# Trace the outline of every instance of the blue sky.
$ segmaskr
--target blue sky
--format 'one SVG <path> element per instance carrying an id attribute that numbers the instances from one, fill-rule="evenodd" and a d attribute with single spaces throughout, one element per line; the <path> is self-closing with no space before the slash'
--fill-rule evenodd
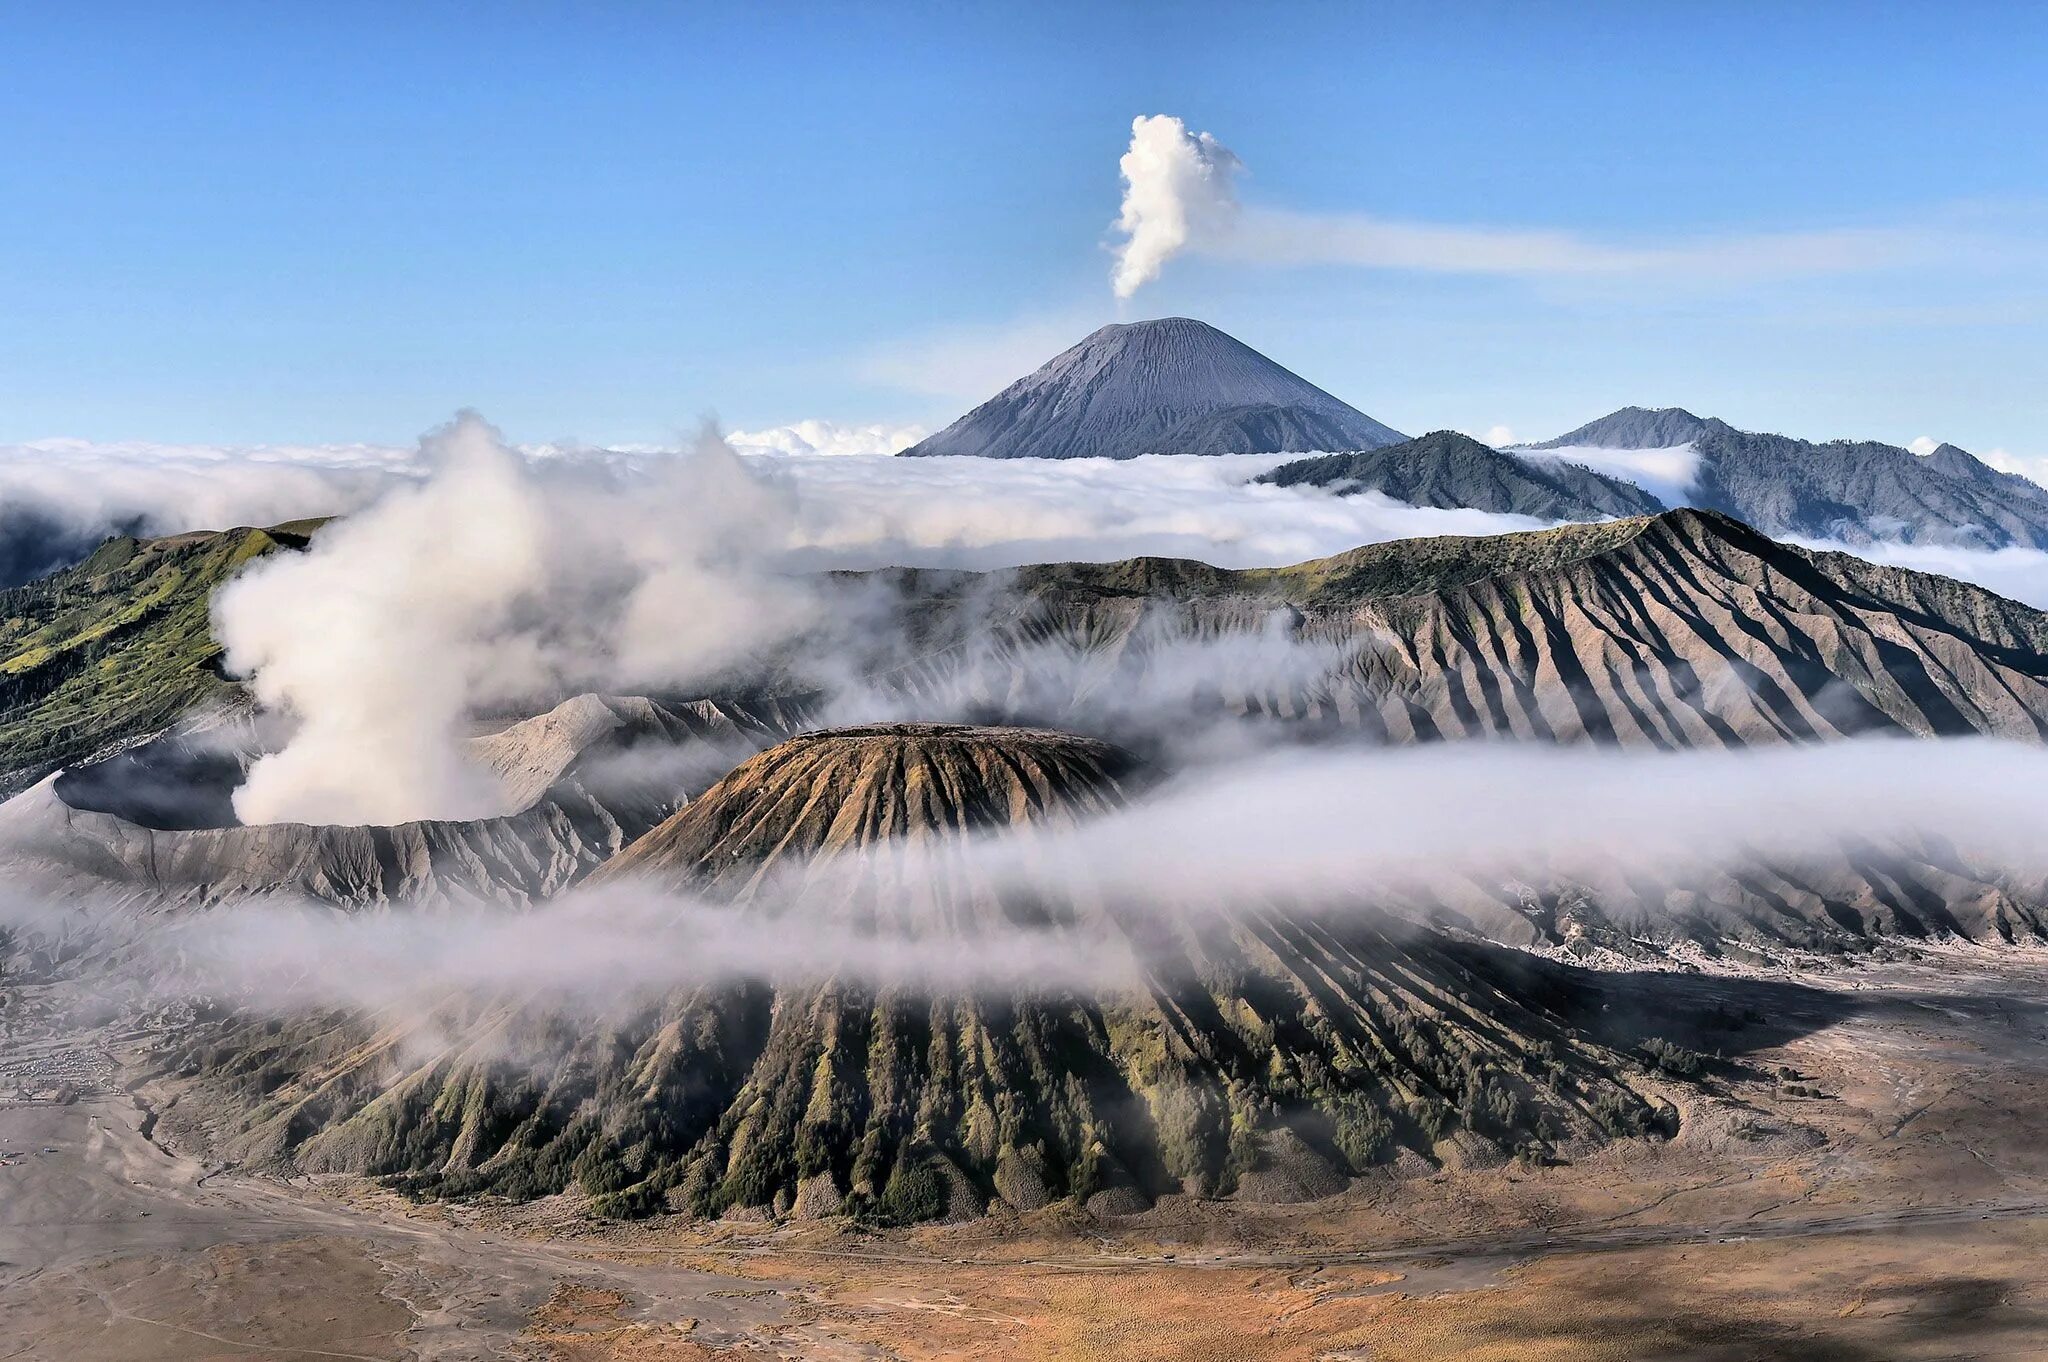
<path id="1" fill-rule="evenodd" d="M 2048 18 L 2032 7 L 1832 5 L 856 6 L 427 5 L 6 6 L 0 16 L 0 439 L 400 442 L 472 405 L 520 439 L 663 440 L 709 411 L 747 428 L 808 417 L 939 424 L 1097 323 L 1124 317 L 1190 313 L 1212 321 L 1394 426 L 1551 433 L 1625 403 L 1682 404 L 1745 426 L 2048 453 Z M 1765 272 L 1482 273 L 1191 250 L 1123 305 L 1108 289 L 1119 164 L 1135 115 L 1164 113 L 1214 135 L 1245 163 L 1236 188 L 1245 211 L 1288 215 L 1308 237 L 1358 221 L 1564 233 L 1603 248 L 1648 250 L 1863 228 L 1907 243 L 1876 265 Z"/>

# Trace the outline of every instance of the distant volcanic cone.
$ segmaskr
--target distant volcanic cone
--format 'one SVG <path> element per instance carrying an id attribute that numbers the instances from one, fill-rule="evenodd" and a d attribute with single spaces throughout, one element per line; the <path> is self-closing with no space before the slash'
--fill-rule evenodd
<path id="1" fill-rule="evenodd" d="M 1204 455 L 1372 449 L 1402 442 L 1402 435 L 1207 323 L 1185 317 L 1106 325 L 904 453 L 915 456 L 963 455 L 996 458 L 1129 458 L 1151 453 Z"/>
<path id="2" fill-rule="evenodd" d="M 1036 839 L 1057 856 L 1061 830 L 1117 811 L 1144 779 L 1137 761 L 1109 744 L 1036 730 L 905 724 L 806 734 L 748 760 L 600 872 L 598 894 L 687 890 L 725 902 L 735 924 L 769 919 L 795 961 L 851 922 L 883 938 L 908 922 L 970 957 L 985 950 L 990 982 L 831 965 L 682 982 L 624 1017 L 593 1025 L 535 1001 L 439 1019 L 440 1051 L 397 1063 L 400 1045 L 362 1046 L 338 1063 L 327 1032 L 294 1076 L 246 1114 L 240 1150 L 316 1168 L 407 1174 L 418 1191 L 533 1196 L 580 1184 L 606 1210 L 809 1216 L 848 1213 L 899 1223 L 1077 1198 L 1098 1215 L 1138 1212 L 1166 1193 L 1294 1201 L 1342 1191 L 1352 1174 L 1385 1162 L 1497 1158 L 1512 1148 L 1571 1146 L 1650 1125 L 1650 1107 L 1611 1075 L 1621 1058 L 1571 1030 L 1599 1001 L 1580 975 L 1515 953 L 1453 942 L 1361 910 L 1302 917 L 1261 902 L 1226 908 L 1104 901 L 1060 877 L 1043 893 L 984 875 L 969 834 Z M 1129 962 L 1124 982 L 1088 986 L 1099 958 Z"/>

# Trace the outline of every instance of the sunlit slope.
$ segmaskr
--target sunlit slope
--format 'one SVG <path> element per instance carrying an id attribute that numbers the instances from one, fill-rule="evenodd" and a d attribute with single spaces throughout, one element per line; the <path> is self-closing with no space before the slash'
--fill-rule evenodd
<path id="1" fill-rule="evenodd" d="M 2048 728 L 2048 615 L 1964 582 L 1780 544 L 1716 513 L 1684 511 L 1513 535 L 1392 541 L 1285 568 L 1234 572 L 1176 559 L 1030 567 L 1013 574 L 996 610 L 988 580 L 928 575 L 905 579 L 930 657 L 901 676 L 911 689 L 964 688 L 990 706 L 1021 694 L 1052 708 L 1033 717 L 1061 720 L 1060 699 L 1029 673 L 1057 649 L 1109 658 L 1126 676 L 1091 675 L 1098 694 L 1125 689 L 1172 642 L 1262 631 L 1327 649 L 1326 662 L 1217 673 L 1215 700 L 1224 710 L 1304 727 L 1358 732 L 1397 742 L 1485 736 L 1656 747 L 1733 747 L 1880 732 L 1946 736 L 1981 733 L 2038 741 Z"/>
<path id="2" fill-rule="evenodd" d="M 282 548 L 302 548 L 319 521 L 298 521 L 265 529 L 243 528 L 151 539 L 119 538 L 107 541 L 83 563 L 0 594 L 0 790 L 20 789 L 54 768 L 162 728 L 197 707 L 234 699 L 240 691 L 218 671 L 219 648 L 210 631 L 210 594 L 248 562 Z"/>

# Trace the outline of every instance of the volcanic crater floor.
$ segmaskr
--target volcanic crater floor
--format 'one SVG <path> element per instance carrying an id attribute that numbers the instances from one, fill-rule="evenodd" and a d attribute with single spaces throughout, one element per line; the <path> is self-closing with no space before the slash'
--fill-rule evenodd
<path id="1" fill-rule="evenodd" d="M 0 1099 L 0 1359 L 355 1358 L 359 1359 L 1082 1358 L 1267 1359 L 1908 1359 L 2048 1357 L 2048 949 L 1934 946 L 1788 974 L 1649 973 L 1625 977 L 1644 1004 L 1688 1013 L 1810 1007 L 1810 1017 L 1774 1017 L 1705 1083 L 1640 1078 L 1682 1111 L 1679 1135 L 1666 1143 L 1623 1143 L 1568 1165 L 1447 1168 L 1424 1177 L 1363 1179 L 1341 1196 L 1299 1206 L 1258 1206 L 1169 1199 L 1141 1217 L 1095 1220 L 1072 1208 L 888 1233 L 758 1223 L 592 1222 L 569 1196 L 518 1206 L 409 1203 L 376 1185 L 339 1177 L 284 1180 L 210 1168 L 160 1138 L 127 1062 L 148 1038 L 127 1024 L 60 1031 L 29 986 L 14 990 L 0 1070 L 83 1074 L 68 1094 Z"/>

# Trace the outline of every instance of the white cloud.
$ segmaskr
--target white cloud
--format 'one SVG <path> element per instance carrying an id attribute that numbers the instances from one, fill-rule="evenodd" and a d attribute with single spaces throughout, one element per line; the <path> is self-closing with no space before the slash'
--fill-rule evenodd
<path id="1" fill-rule="evenodd" d="M 1515 434 L 1509 426 L 1496 424 L 1483 430 L 1468 430 L 1460 432 L 1482 443 L 1495 448 L 1505 448 L 1515 444 Z"/>
<path id="2" fill-rule="evenodd" d="M 1132 805 L 1070 827 L 1046 824 L 934 847 L 907 843 L 762 879 L 750 913 L 633 880 L 578 888 L 525 912 L 441 906 L 430 912 L 344 913 L 271 899 L 167 917 L 0 893 L 0 923 L 24 933 L 98 942 L 138 985 L 290 1010 L 338 1006 L 433 1011 L 455 998 L 515 992 L 602 1016 L 674 987 L 743 977 L 787 982 L 852 979 L 926 987 L 1105 987 L 1128 983 L 1154 935 L 1174 944 L 1206 914 L 1242 917 L 1248 903 L 1295 919 L 1397 911 L 1446 886 L 1461 894 L 1576 884 L 1617 905 L 1682 902 L 1681 889 L 1719 890 L 1726 871 L 1773 863 L 1798 877 L 1811 857 L 1822 873 L 1847 847 L 1936 841 L 1944 863 L 1969 873 L 2039 875 L 2048 823 L 2035 802 L 2011 797 L 2048 779 L 2048 756 L 2035 746 L 1979 740 L 1872 740 L 1745 751 L 1638 752 L 1471 742 L 1392 750 L 1294 749 L 1188 770 Z M 1078 904 L 1083 911 L 979 922 L 963 933 L 955 899 L 964 883 L 1006 902 Z"/>
<path id="3" fill-rule="evenodd" d="M 167 534 L 194 529 L 262 525 L 350 510 L 367 504 L 390 487 L 413 476 L 416 452 L 362 444 L 314 446 L 206 446 L 49 439 L 0 445 L 0 586 L 27 580 L 75 561 L 102 539 L 117 533 Z"/>
<path id="4" fill-rule="evenodd" d="M 1226 229 L 1237 208 L 1232 180 L 1243 163 L 1209 133 L 1191 133 L 1179 118 L 1154 114 L 1133 119 L 1131 143 L 1119 163 L 1125 189 L 1115 229 L 1123 234 L 1111 279 L 1117 298 L 1130 298 L 1138 288 L 1157 278 L 1164 264 L 1197 237 L 1208 237 Z"/>
<path id="5" fill-rule="evenodd" d="M 921 440 L 930 432 L 924 426 L 883 424 L 849 425 L 825 420 L 809 419 L 756 431 L 731 431 L 725 438 L 737 453 L 748 454 L 817 455 L 824 456 L 893 455 Z"/>
<path id="6" fill-rule="evenodd" d="M 1529 277 L 1645 277 L 1728 282 L 1878 269 L 1931 257 L 1940 245 L 1929 233 L 1909 228 L 1851 228 L 1732 234 L 1672 241 L 1608 242 L 1561 230 L 1401 222 L 1360 214 L 1309 213 L 1275 209 L 1251 209 L 1238 214 L 1226 230 L 1200 246 L 1207 254 L 1264 264 L 1304 266 L 1333 265 L 1426 272 Z"/>
<path id="7" fill-rule="evenodd" d="M 2000 471 L 2017 474 L 2048 487 L 2048 456 L 2023 456 L 2014 454 L 2001 447 L 1979 456 L 1984 463 Z"/>
<path id="8" fill-rule="evenodd" d="M 1536 519 L 1471 510 L 1411 507 L 1375 494 L 1339 497 L 1317 488 L 1259 485 L 1251 479 L 1295 455 L 1184 456 L 1148 455 L 1133 459 L 1015 460 L 960 457 L 910 459 L 797 458 L 774 464 L 795 489 L 800 525 L 796 555 L 804 566 L 849 568 L 902 565 L 990 568 L 1059 560 L 1110 560 L 1143 555 L 1189 557 L 1226 567 L 1274 566 L 1331 554 L 1372 542 L 1426 535 L 1481 535 L 1540 527 Z"/>
<path id="9" fill-rule="evenodd" d="M 1327 266 L 1537 278 L 1612 277 L 1728 282 L 1878 269 L 1937 256 L 1955 245 L 1933 231 L 1908 227 L 1856 227 L 1717 234 L 1674 239 L 1603 240 L 1561 229 L 1400 221 L 1365 213 L 1333 213 L 1239 204 L 1233 180 L 1244 164 L 1210 133 L 1190 131 L 1178 117 L 1156 115 L 1135 119 L 1130 147 L 1120 162 L 1126 187 L 1117 227 L 1124 235 L 1112 281 L 1119 299 L 1158 277 L 1166 262 L 1184 252 L 1268 265 Z"/>
<path id="10" fill-rule="evenodd" d="M 1932 454 L 1939 446 L 1939 442 L 1932 437 L 1923 435 L 1913 439 L 1907 447 L 1914 454 L 1924 456 Z"/>
<path id="11" fill-rule="evenodd" d="M 1530 461 L 1552 460 L 1576 464 L 1606 475 L 1635 483 L 1668 507 L 1689 505 L 1700 459 L 1694 445 L 1686 444 L 1661 448 L 1631 450 L 1589 446 L 1569 446 L 1546 449 L 1516 448 L 1509 451 Z"/>

